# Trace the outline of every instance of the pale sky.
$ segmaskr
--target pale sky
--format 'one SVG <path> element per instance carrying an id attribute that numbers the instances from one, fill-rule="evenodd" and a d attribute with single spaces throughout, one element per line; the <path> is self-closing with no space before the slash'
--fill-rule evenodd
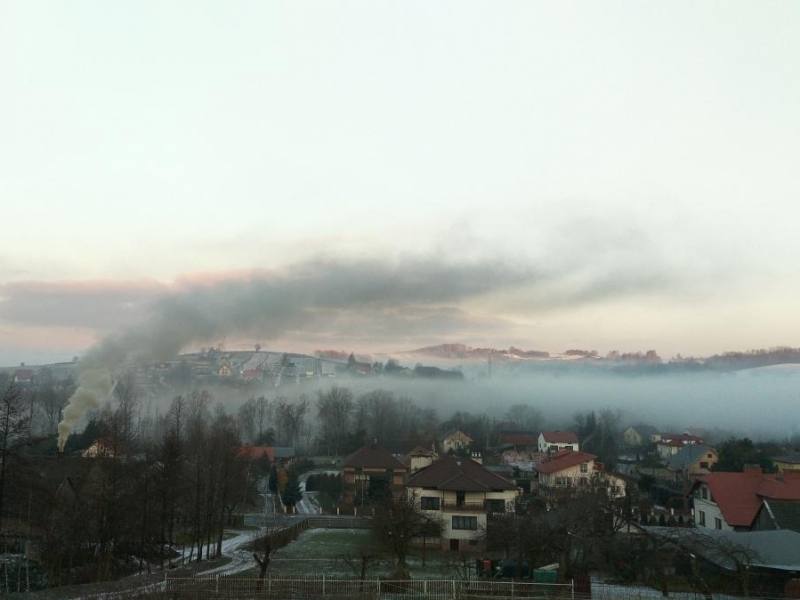
<path id="1" fill-rule="evenodd" d="M 350 313 L 327 331 L 291 331 L 265 344 L 303 350 L 325 347 L 394 350 L 447 341 L 543 349 L 658 350 L 665 356 L 800 343 L 797 301 L 800 290 L 800 2 L 433 1 L 144 2 L 4 0 L 0 5 L 0 200 L 4 225 L 0 250 L 0 363 L 70 358 L 107 332 L 136 321 L 141 307 L 193 280 L 219 279 L 321 259 L 368 260 L 498 261 L 548 276 L 448 298 L 445 307 L 460 318 L 398 334 L 401 329 L 365 327 Z M 436 321 L 439 299 L 426 303 L 424 324 Z"/>

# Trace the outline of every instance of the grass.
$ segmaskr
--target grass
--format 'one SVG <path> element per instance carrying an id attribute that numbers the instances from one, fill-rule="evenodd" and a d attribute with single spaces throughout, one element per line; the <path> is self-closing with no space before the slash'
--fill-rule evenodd
<path id="1" fill-rule="evenodd" d="M 311 529 L 304 532 L 293 542 L 273 553 L 269 571 L 272 576 L 301 576 L 356 577 L 360 575 L 360 549 L 371 545 L 371 531 L 359 529 Z M 415 548 L 407 560 L 412 578 L 461 578 L 464 566 L 456 554 L 443 552 L 436 548 L 429 547 L 426 552 L 426 565 L 422 564 L 422 550 Z M 379 560 L 371 562 L 367 571 L 367 578 L 387 577 L 393 570 L 392 557 L 384 556 Z M 241 575 L 254 577 L 257 573 L 255 569 Z M 467 559 L 467 564 L 472 564 L 471 560 Z"/>

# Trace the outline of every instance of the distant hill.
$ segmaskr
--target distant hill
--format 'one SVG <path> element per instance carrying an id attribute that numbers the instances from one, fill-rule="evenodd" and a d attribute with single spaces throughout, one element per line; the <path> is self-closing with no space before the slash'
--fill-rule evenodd
<path id="1" fill-rule="evenodd" d="M 441 344 L 404 352 L 404 354 L 411 354 L 424 355 L 438 358 L 487 360 L 490 355 L 494 359 L 541 359 L 550 357 L 550 352 L 535 350 L 523 350 L 512 346 L 507 349 L 484 348 L 480 347 L 476 348 L 458 343 L 453 344 Z"/>

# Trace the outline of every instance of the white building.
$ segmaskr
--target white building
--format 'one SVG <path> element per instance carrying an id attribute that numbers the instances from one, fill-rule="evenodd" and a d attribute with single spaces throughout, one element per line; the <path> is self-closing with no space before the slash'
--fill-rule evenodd
<path id="1" fill-rule="evenodd" d="M 490 471 L 472 459 L 445 456 L 414 474 L 408 479 L 407 492 L 421 510 L 431 517 L 439 517 L 443 527 L 441 546 L 454 551 L 460 551 L 477 548 L 486 531 L 488 514 L 513 512 L 515 503 L 520 491 L 513 482 Z"/>

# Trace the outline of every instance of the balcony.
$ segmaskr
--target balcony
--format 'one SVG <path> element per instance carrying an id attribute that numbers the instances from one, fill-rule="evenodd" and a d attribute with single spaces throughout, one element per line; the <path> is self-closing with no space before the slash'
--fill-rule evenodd
<path id="1" fill-rule="evenodd" d="M 441 506 L 441 510 L 451 512 L 465 512 L 488 513 L 504 513 L 509 511 L 505 501 L 501 500 L 480 500 L 478 501 L 448 502 L 443 502 Z"/>

